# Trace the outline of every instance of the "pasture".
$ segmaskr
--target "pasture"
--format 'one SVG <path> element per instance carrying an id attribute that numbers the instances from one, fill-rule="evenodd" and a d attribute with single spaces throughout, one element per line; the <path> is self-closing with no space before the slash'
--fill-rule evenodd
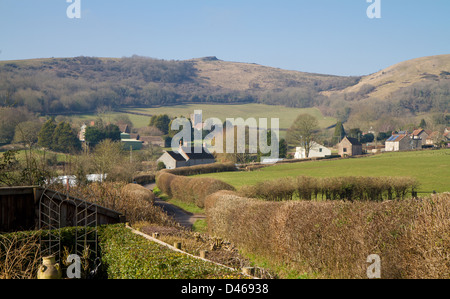
<path id="1" fill-rule="evenodd" d="M 375 177 L 381 176 L 404 177 L 411 177 L 415 178 L 419 181 L 420 185 L 418 189 L 420 196 L 435 192 L 450 192 L 450 149 L 445 150 L 430 150 L 407 152 L 386 153 L 362 158 L 352 159 L 327 160 L 285 164 L 280 164 L 266 167 L 256 171 L 250 172 L 233 172 L 217 173 L 198 175 L 201 177 L 210 177 L 222 180 L 238 189 L 245 185 L 253 185 L 259 182 L 285 177 L 305 176 L 318 177 L 366 176 Z"/>
<path id="2" fill-rule="evenodd" d="M 224 121 L 228 118 L 244 118 L 242 119 L 254 118 L 258 120 L 260 118 L 267 118 L 269 128 L 271 118 L 279 118 L 280 122 L 280 129 L 285 130 L 290 127 L 298 115 L 305 113 L 318 118 L 320 128 L 326 128 L 335 124 L 337 120 L 331 117 L 324 117 L 320 111 L 316 108 L 290 108 L 282 106 L 275 106 L 260 104 L 221 105 L 207 104 L 188 104 L 184 105 L 167 106 L 156 108 L 145 108 L 123 109 L 119 112 L 106 113 L 101 116 L 107 121 L 113 121 L 116 116 L 124 114 L 129 117 L 135 128 L 139 128 L 148 126 L 151 117 L 145 115 L 155 115 L 166 114 L 173 118 L 182 116 L 189 117 L 196 110 L 203 110 L 203 120 L 214 117 Z M 91 114 L 75 115 L 71 116 L 74 120 L 86 121 L 95 119 L 97 115 Z"/>

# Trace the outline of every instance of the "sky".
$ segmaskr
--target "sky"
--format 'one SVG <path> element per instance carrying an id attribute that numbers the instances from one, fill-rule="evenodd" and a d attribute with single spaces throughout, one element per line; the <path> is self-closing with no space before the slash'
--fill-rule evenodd
<path id="1" fill-rule="evenodd" d="M 326 74 L 350 76 L 368 75 L 405 60 L 426 56 L 450 54 L 450 0 L 259 0 L 47 0 L 0 0 L 0 60 L 14 60 L 39 58 L 84 56 L 101 57 L 128 57 L 136 55 L 168 60 L 182 60 L 215 55 L 220 60 L 251 63 L 290 70 Z M 80 18 L 70 18 L 67 10 L 73 3 L 67 2 L 80 1 Z M 371 12 L 381 12 L 381 18 L 369 18 L 367 11 L 369 7 Z M 375 1 L 380 1 L 379 10 L 372 10 Z"/>

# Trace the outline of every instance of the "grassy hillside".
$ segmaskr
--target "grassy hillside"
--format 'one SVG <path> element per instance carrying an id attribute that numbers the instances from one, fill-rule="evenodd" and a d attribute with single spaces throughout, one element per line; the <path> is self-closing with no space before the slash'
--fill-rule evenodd
<path id="1" fill-rule="evenodd" d="M 329 95 L 335 93 L 339 94 L 350 93 L 356 93 L 369 84 L 375 88 L 366 94 L 365 96 L 385 100 L 390 99 L 390 95 L 400 89 L 410 87 L 415 84 L 430 81 L 436 81 L 450 78 L 450 55 L 440 55 L 414 59 L 402 62 L 375 73 L 362 78 L 359 83 L 339 91 L 325 92 Z"/>
<path id="2" fill-rule="evenodd" d="M 258 171 L 250 172 L 234 172 L 202 175 L 200 176 L 217 178 L 238 188 L 244 185 L 251 185 L 262 181 L 291 176 L 335 177 L 342 176 L 410 176 L 418 179 L 420 183 L 419 191 L 431 193 L 434 190 L 438 192 L 450 192 L 450 186 L 448 183 L 450 176 L 450 150 L 387 153 L 366 158 L 308 162 L 276 165 L 264 168 Z"/>

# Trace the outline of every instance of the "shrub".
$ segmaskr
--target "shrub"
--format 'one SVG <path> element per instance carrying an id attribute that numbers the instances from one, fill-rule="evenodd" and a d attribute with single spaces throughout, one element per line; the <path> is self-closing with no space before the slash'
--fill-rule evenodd
<path id="1" fill-rule="evenodd" d="M 444 194 L 419 200 L 411 199 L 384 202 L 368 201 L 300 201 L 272 202 L 242 197 L 236 193 L 221 191 L 207 197 L 205 205 L 208 218 L 208 227 L 210 234 L 219 236 L 230 241 L 248 254 L 258 255 L 273 263 L 283 264 L 283 270 L 323 278 L 367 278 L 367 257 L 372 254 L 378 254 L 382 259 L 382 278 L 450 278 L 450 265 L 447 260 L 450 253 L 450 194 Z"/>
<path id="2" fill-rule="evenodd" d="M 204 201 L 207 196 L 221 190 L 229 190 L 233 191 L 236 189 L 234 187 L 226 183 L 216 179 L 208 178 L 192 178 L 180 176 L 177 176 L 171 180 L 170 185 L 170 193 L 172 197 L 188 203 L 196 204 L 199 208 L 204 208 Z"/>
<path id="3" fill-rule="evenodd" d="M 128 184 L 124 182 L 96 182 L 88 185 L 74 187 L 69 189 L 69 195 L 73 196 L 101 206 L 121 213 L 126 216 L 127 222 L 134 223 L 142 221 L 146 221 L 151 223 L 163 225 L 175 225 L 174 221 L 158 207 L 153 205 L 154 198 L 154 194 L 150 191 L 141 186 L 134 184 Z M 65 194 L 66 192 L 63 186 L 54 185 L 50 188 Z"/>
<path id="4" fill-rule="evenodd" d="M 169 196 L 172 196 L 171 187 L 171 181 L 177 177 L 177 176 L 172 174 L 165 171 L 160 171 L 162 172 L 158 172 L 156 179 L 156 183 L 158 187 L 161 191 Z"/>
<path id="5" fill-rule="evenodd" d="M 142 185 L 154 183 L 156 178 L 156 175 L 154 174 L 142 174 L 134 176 L 133 180 L 138 184 Z"/>
<path id="6" fill-rule="evenodd" d="M 227 172 L 236 171 L 237 169 L 234 163 L 215 163 L 213 164 L 209 164 L 199 165 L 187 167 L 182 167 L 174 169 L 168 170 L 164 170 L 165 172 L 170 173 L 175 175 L 186 176 L 190 176 L 209 173 Z"/>
<path id="7" fill-rule="evenodd" d="M 385 199 L 404 199 L 411 191 L 411 193 L 417 189 L 418 184 L 415 179 L 406 177 L 343 177 L 317 178 L 304 176 L 300 176 L 295 178 L 284 178 L 260 182 L 252 186 L 245 186 L 241 188 L 240 193 L 243 197 L 250 197 L 273 201 L 291 200 L 295 197 L 302 200 L 323 199 L 331 200 L 366 201 L 381 201 Z"/>
<path id="8" fill-rule="evenodd" d="M 136 184 L 128 184 L 124 186 L 122 191 L 126 194 L 131 197 L 134 197 L 135 200 L 142 201 L 147 201 L 151 203 L 153 205 L 155 200 L 155 196 L 152 191 L 140 185 Z"/>

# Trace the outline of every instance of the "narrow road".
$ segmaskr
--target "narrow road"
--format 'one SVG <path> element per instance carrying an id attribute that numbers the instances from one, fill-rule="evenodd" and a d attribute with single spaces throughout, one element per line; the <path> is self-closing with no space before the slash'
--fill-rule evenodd
<path id="1" fill-rule="evenodd" d="M 205 219 L 207 216 L 200 214 L 194 214 L 186 211 L 176 206 L 171 204 L 164 201 L 159 198 L 155 198 L 155 205 L 160 207 L 170 216 L 177 222 L 181 225 L 187 228 L 192 228 L 193 224 L 198 220 Z M 144 185 L 144 187 L 148 189 L 153 191 L 153 189 L 157 184 Z"/>

